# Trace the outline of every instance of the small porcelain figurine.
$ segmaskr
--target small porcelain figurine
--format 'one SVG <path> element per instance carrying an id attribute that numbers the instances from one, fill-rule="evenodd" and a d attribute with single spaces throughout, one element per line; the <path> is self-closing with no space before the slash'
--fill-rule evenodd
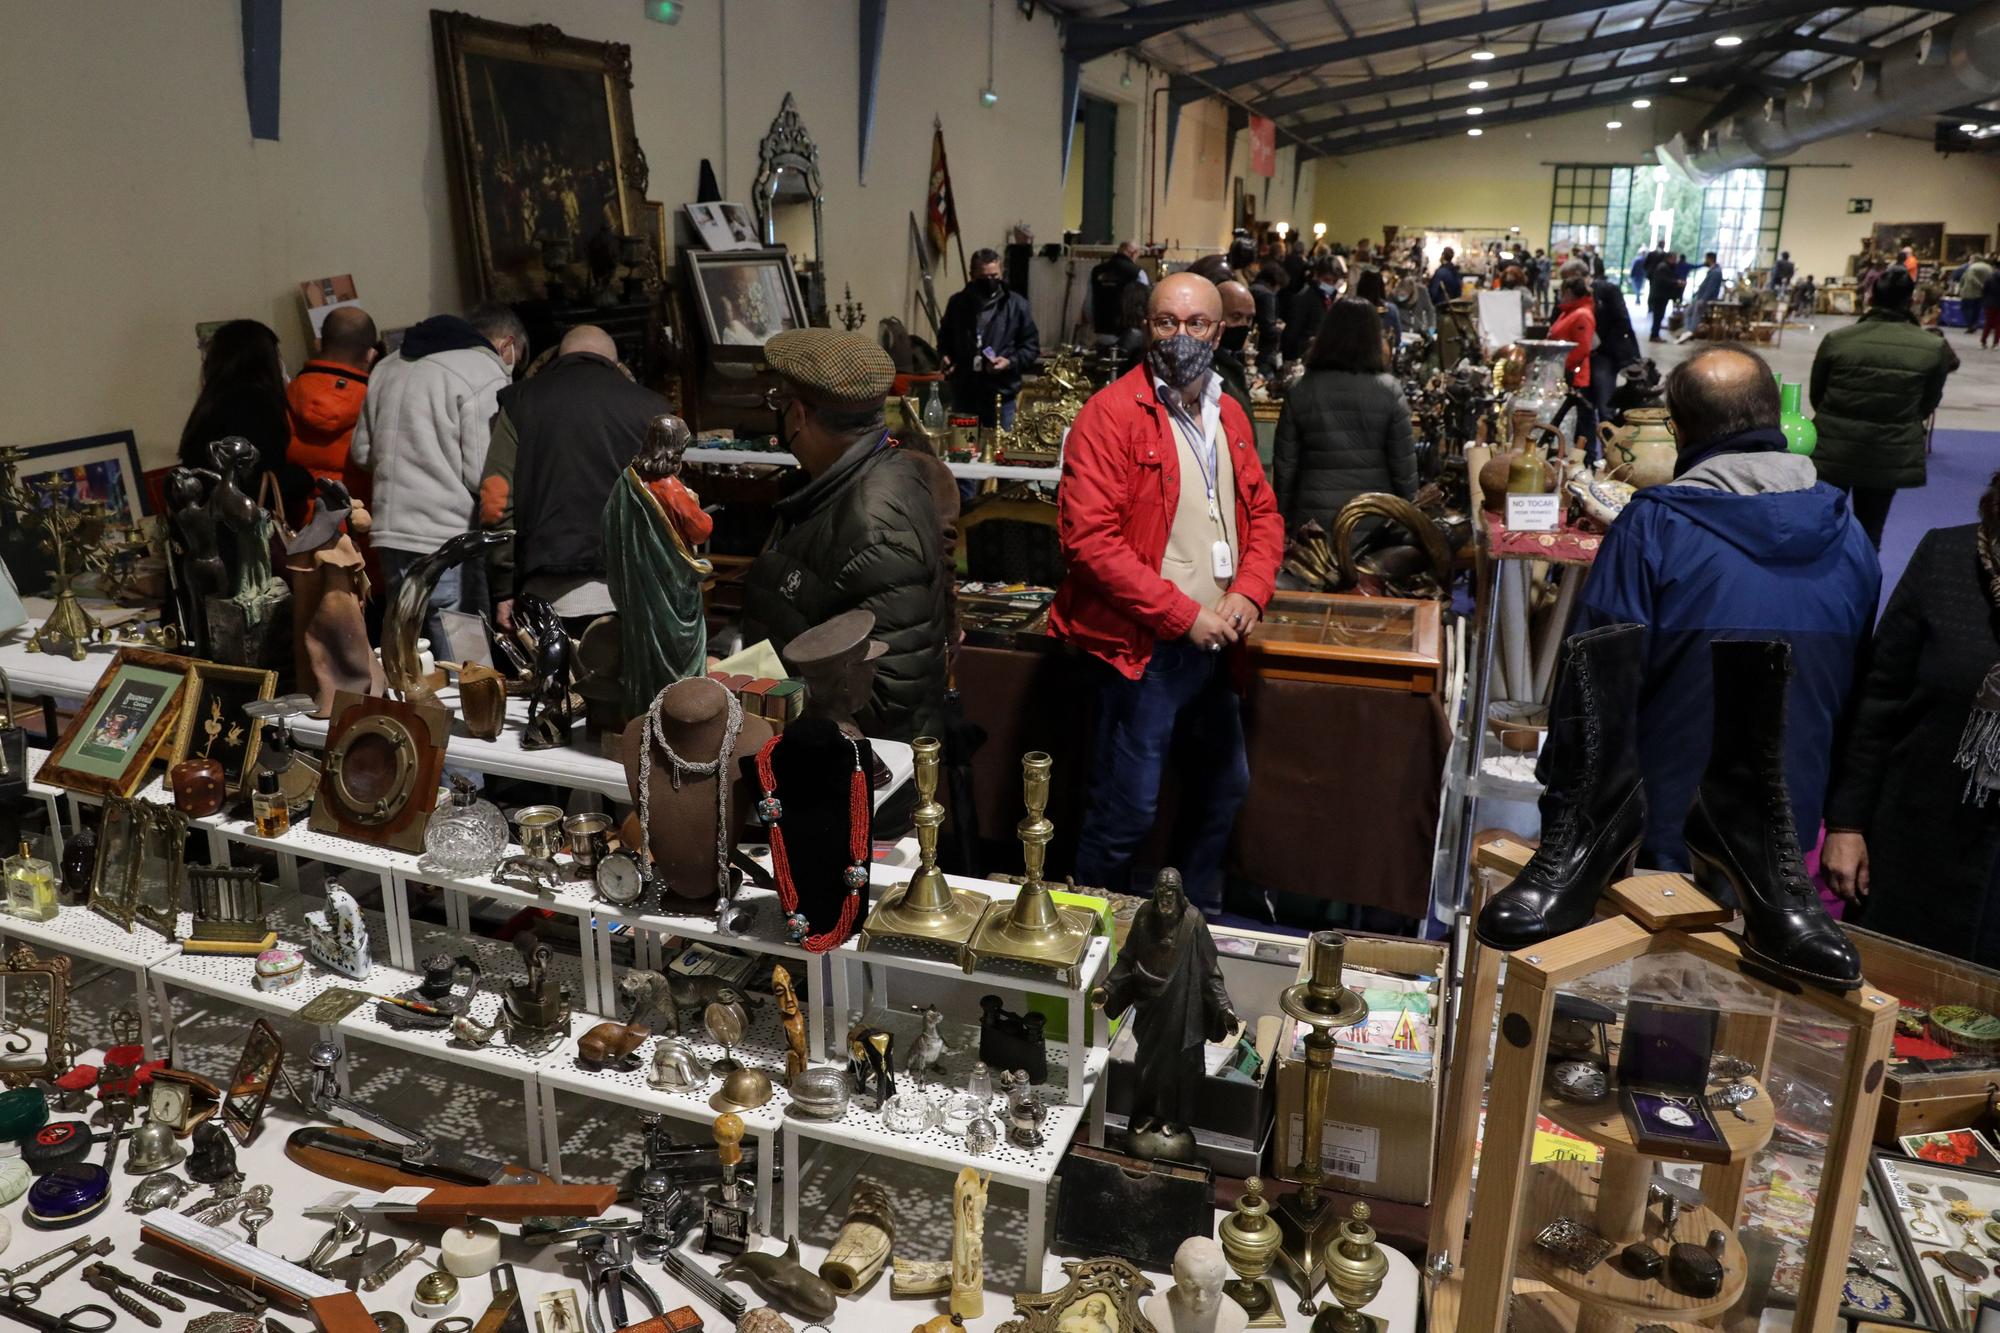
<path id="1" fill-rule="evenodd" d="M 367 926 L 352 895 L 337 887 L 329 887 L 326 892 L 326 910 L 306 912 L 308 954 L 312 961 L 356 980 L 365 980 L 372 970 Z"/>
<path id="2" fill-rule="evenodd" d="M 951 1284 L 949 1313 L 968 1319 L 980 1318 L 983 1313 L 983 1244 L 984 1214 L 990 1178 L 967 1166 L 960 1171 L 954 1189 L 953 1228 L 951 1250 Z"/>
<path id="3" fill-rule="evenodd" d="M 923 1030 L 913 1043 L 910 1056 L 904 1067 L 912 1074 L 942 1072 L 942 1057 L 950 1052 L 940 1033 L 941 1013 L 936 1007 L 928 1004 L 916 1009 L 923 1017 Z"/>
<path id="4" fill-rule="evenodd" d="M 1173 1264 L 1174 1284 L 1167 1292 L 1149 1297 L 1144 1306 L 1145 1317 L 1162 1333 L 1240 1333 L 1248 1327 L 1248 1316 L 1237 1303 L 1223 1299 L 1223 1285 L 1227 1272 L 1223 1250 L 1216 1241 L 1205 1236 L 1191 1236 L 1176 1249 Z"/>

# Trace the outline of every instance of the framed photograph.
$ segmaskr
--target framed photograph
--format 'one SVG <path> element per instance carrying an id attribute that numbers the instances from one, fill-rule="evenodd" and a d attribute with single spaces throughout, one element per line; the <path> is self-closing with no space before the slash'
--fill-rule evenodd
<path id="1" fill-rule="evenodd" d="M 16 465 L 17 478 L 24 487 L 38 492 L 44 487 L 67 502 L 102 502 L 108 517 L 115 523 L 132 523 L 149 513 L 134 433 L 128 430 L 25 447 L 26 459 Z"/>
<path id="2" fill-rule="evenodd" d="M 579 261 L 602 234 L 611 240 L 638 231 L 649 173 L 634 130 L 630 101 L 631 53 L 628 45 L 568 37 L 551 25 L 516 26 L 434 9 L 431 16 L 445 133 L 468 266 L 481 299 L 513 302 L 543 297 L 548 277 L 543 265 L 543 242 L 566 241 L 568 257 Z"/>
<path id="3" fill-rule="evenodd" d="M 277 675 L 271 670 L 233 666 L 201 661 L 190 665 L 188 692 L 167 762 L 169 767 L 189 757 L 210 758 L 221 762 L 229 790 L 247 792 L 261 741 L 261 728 L 243 711 L 243 704 L 273 698 Z"/>
<path id="4" fill-rule="evenodd" d="M 188 683 L 186 659 L 146 649 L 126 647 L 119 650 L 66 730 L 59 736 L 36 776 L 39 781 L 89 795 L 130 797 L 142 783 L 151 764 L 170 741 Z"/>
<path id="5" fill-rule="evenodd" d="M 358 304 L 358 292 L 351 274 L 334 276 L 302 281 L 299 286 L 315 347 L 320 340 L 324 323 L 333 309 Z"/>
<path id="6" fill-rule="evenodd" d="M 685 258 L 707 336 L 712 346 L 749 348 L 760 347 L 779 332 L 804 327 L 807 321 L 803 300 L 786 249 L 775 248 L 714 254 L 690 250 Z"/>
<path id="7" fill-rule="evenodd" d="M 654 254 L 658 273 L 664 281 L 668 270 L 668 239 L 666 206 L 660 202 L 648 200 L 642 204 L 641 219 L 641 233 L 646 239 Z"/>
<path id="8" fill-rule="evenodd" d="M 138 869 L 145 838 L 144 802 L 113 795 L 106 799 L 99 826 L 98 847 L 88 899 L 88 908 L 129 931 L 138 912 Z"/>
<path id="9" fill-rule="evenodd" d="M 707 249 L 716 252 L 730 252 L 759 249 L 762 245 L 754 218 L 746 204 L 725 202 L 689 203 L 684 208 Z"/>
<path id="10" fill-rule="evenodd" d="M 1901 1136 L 1899 1141 L 1905 1154 L 1918 1160 L 1947 1166 L 1964 1167 L 1987 1172 L 2000 1172 L 2000 1162 L 1982 1136 L 1970 1128 Z"/>

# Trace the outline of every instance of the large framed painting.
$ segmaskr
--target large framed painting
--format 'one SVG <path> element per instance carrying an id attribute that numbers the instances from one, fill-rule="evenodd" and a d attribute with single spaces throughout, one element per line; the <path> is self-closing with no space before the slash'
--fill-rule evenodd
<path id="1" fill-rule="evenodd" d="M 1945 263 L 1956 265 L 1988 252 L 1992 240 L 1989 233 L 1949 233 L 1945 235 Z"/>
<path id="2" fill-rule="evenodd" d="M 174 727 L 188 684 L 187 659 L 141 648 L 121 647 L 66 730 L 58 738 L 36 776 L 40 782 L 91 795 L 131 797 L 143 780 L 154 758 L 173 740 Z"/>
<path id="3" fill-rule="evenodd" d="M 149 512 L 134 434 L 128 430 L 30 446 L 21 451 L 27 456 L 16 463 L 16 476 L 23 486 L 38 494 L 45 488 L 68 503 L 102 502 L 107 515 L 114 523 L 131 524 Z"/>
<path id="4" fill-rule="evenodd" d="M 1887 257 L 1894 257 L 1904 245 L 1910 246 L 1920 262 L 1937 262 L 1944 246 L 1945 226 L 1944 222 L 1879 222 L 1872 225 L 1871 236 L 1879 253 Z"/>
<path id="5" fill-rule="evenodd" d="M 709 343 L 718 348 L 760 348 L 776 333 L 807 326 L 805 306 L 786 248 L 715 253 L 691 250 L 683 252 Z"/>
<path id="6" fill-rule="evenodd" d="M 631 54 L 628 45 L 571 38 L 552 25 L 515 26 L 456 12 L 431 11 L 445 129 L 466 252 L 476 287 L 483 299 L 516 302 L 545 295 L 544 245 L 578 263 L 593 249 L 640 231 L 648 170 L 636 138 L 630 104 Z"/>

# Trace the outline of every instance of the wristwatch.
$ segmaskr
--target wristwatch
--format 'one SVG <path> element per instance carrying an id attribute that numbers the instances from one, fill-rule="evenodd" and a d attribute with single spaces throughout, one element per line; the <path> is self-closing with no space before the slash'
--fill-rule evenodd
<path id="1" fill-rule="evenodd" d="M 643 899 L 653 887 L 652 879 L 640 857 L 632 851 L 621 849 L 609 852 L 600 859 L 595 874 L 595 884 L 600 897 L 609 904 L 621 907 L 629 906 Z"/>

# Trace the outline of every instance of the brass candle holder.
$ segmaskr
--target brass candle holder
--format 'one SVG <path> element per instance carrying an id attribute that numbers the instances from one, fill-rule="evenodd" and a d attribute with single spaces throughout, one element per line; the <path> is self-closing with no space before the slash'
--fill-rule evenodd
<path id="1" fill-rule="evenodd" d="M 966 944 L 992 900 L 984 893 L 950 887 L 936 863 L 938 833 L 946 812 L 936 799 L 941 757 L 941 742 L 933 737 L 918 737 L 912 743 L 919 801 L 914 813 L 921 863 L 911 879 L 891 889 L 878 903 L 859 933 L 859 948 L 871 949 L 879 939 L 897 938 L 957 947 Z"/>
<path id="2" fill-rule="evenodd" d="M 1360 1313 L 1378 1295 L 1388 1270 L 1388 1263 L 1376 1241 L 1376 1233 L 1368 1223 L 1372 1212 L 1365 1202 L 1356 1201 L 1352 1206 L 1349 1219 L 1340 1222 L 1321 1256 L 1330 1292 L 1341 1308 L 1324 1310 L 1314 1322 L 1313 1333 L 1386 1333 L 1387 1323 L 1381 1318 Z"/>
<path id="3" fill-rule="evenodd" d="M 1324 1179 L 1321 1150 L 1335 1042 L 1332 1033 L 1365 1020 L 1369 1012 L 1365 1000 L 1342 985 L 1345 937 L 1337 932 L 1319 931 L 1310 937 L 1307 978 L 1281 992 L 1281 1011 L 1311 1029 L 1305 1041 L 1305 1108 L 1300 1161 L 1295 1170 L 1301 1188 L 1280 1200 L 1277 1213 L 1282 1241 L 1277 1259 L 1300 1296 L 1299 1313 L 1311 1315 L 1319 1311 L 1313 1294 L 1328 1275 L 1323 1252 L 1336 1237 L 1339 1220 L 1331 1201 L 1318 1194 Z"/>
<path id="4" fill-rule="evenodd" d="M 1088 948 L 1094 925 L 1093 914 L 1079 908 L 1057 906 L 1042 878 L 1047 848 L 1055 827 L 1045 816 L 1052 758 L 1044 752 L 1032 752 L 1022 757 L 1025 818 L 1017 825 L 1017 835 L 1023 846 L 1025 877 L 1021 890 L 1011 905 L 988 903 L 969 939 L 960 949 L 960 963 L 968 975 L 984 960 L 999 959 L 1047 967 L 1064 973 L 1070 986 L 1079 984 L 1078 969 Z"/>
<path id="5" fill-rule="evenodd" d="M 1281 1242 L 1278 1224 L 1272 1219 L 1260 1177 L 1246 1179 L 1243 1194 L 1231 1214 L 1218 1225 L 1218 1238 L 1227 1261 L 1237 1277 L 1224 1284 L 1224 1293 L 1246 1312 L 1250 1328 L 1283 1328 L 1287 1321 L 1279 1305 L 1275 1286 L 1267 1275 Z"/>

